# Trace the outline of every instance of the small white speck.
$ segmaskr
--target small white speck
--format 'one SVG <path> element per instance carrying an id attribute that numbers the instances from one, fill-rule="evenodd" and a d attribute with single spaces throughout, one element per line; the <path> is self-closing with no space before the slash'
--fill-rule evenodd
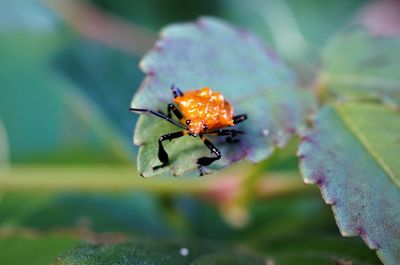
<path id="1" fill-rule="evenodd" d="M 186 248 L 184 247 L 180 249 L 180 255 L 185 256 L 189 255 L 189 250 Z"/>
<path id="2" fill-rule="evenodd" d="M 268 136 L 270 132 L 269 131 L 268 129 L 264 129 L 263 128 L 262 133 L 264 136 Z"/>
<path id="3" fill-rule="evenodd" d="M 266 265 L 275 265 L 275 263 L 272 259 L 268 259 L 266 262 Z"/>

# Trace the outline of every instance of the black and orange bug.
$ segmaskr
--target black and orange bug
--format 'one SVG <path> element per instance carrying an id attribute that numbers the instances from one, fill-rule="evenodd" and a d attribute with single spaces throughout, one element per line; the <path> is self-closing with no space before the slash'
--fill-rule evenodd
<path id="1" fill-rule="evenodd" d="M 175 132 L 160 136 L 158 142 L 159 146 L 158 157 L 162 164 L 158 166 L 153 167 L 153 169 L 161 168 L 169 164 L 169 157 L 163 146 L 162 142 L 166 140 L 170 140 L 187 135 L 195 137 L 198 136 L 211 151 L 212 157 L 201 157 L 197 159 L 197 166 L 201 176 L 204 175 L 203 167 L 208 165 L 221 158 L 222 154 L 204 135 L 227 136 L 226 140 L 229 142 L 235 142 L 234 137 L 245 132 L 232 129 L 223 129 L 229 126 L 233 126 L 247 119 L 247 115 L 245 114 L 234 116 L 234 111 L 232 106 L 229 102 L 225 100 L 222 94 L 214 91 L 207 87 L 192 91 L 187 91 L 184 93 L 176 86 L 172 84 L 171 89 L 174 97 L 173 101 L 178 105 L 179 109 L 172 103 L 168 104 L 167 115 L 160 112 L 147 109 L 130 108 L 130 111 L 137 112 L 147 112 L 165 120 L 183 129 L 182 131 Z M 180 122 L 172 119 L 172 112 Z"/>

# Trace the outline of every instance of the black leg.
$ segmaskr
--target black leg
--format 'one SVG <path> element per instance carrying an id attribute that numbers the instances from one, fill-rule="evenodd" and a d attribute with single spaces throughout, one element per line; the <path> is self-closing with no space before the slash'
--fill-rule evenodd
<path id="1" fill-rule="evenodd" d="M 206 134 L 221 136 L 230 136 L 234 137 L 239 134 L 244 134 L 244 132 L 243 131 L 239 131 L 234 129 L 220 129 L 208 133 Z"/>
<path id="2" fill-rule="evenodd" d="M 244 132 L 233 129 L 218 129 L 220 130 L 213 131 L 207 134 L 209 134 L 219 136 L 227 136 L 224 140 L 228 143 L 237 143 L 241 141 L 238 139 L 234 139 L 237 135 L 242 134 L 244 134 Z"/>
<path id="3" fill-rule="evenodd" d="M 173 124 L 186 130 L 187 128 L 187 127 L 181 124 L 169 117 L 162 113 L 157 112 L 147 109 L 130 108 L 130 111 L 137 112 L 146 112 L 152 114 L 169 122 Z"/>
<path id="4" fill-rule="evenodd" d="M 233 138 L 235 137 L 233 136 L 231 137 L 229 136 L 225 138 L 225 141 L 228 143 L 239 143 L 240 141 L 240 139 Z"/>
<path id="5" fill-rule="evenodd" d="M 173 139 L 181 137 L 185 134 L 185 131 L 178 131 L 180 132 L 176 132 L 160 136 L 160 137 L 158 141 L 159 149 L 158 153 L 158 157 L 162 164 L 158 166 L 153 167 L 154 170 L 161 168 L 169 164 L 169 158 L 167 153 L 164 148 L 162 144 L 163 141 L 167 140 L 171 141 Z"/>
<path id="6" fill-rule="evenodd" d="M 238 115 L 233 117 L 233 121 L 235 125 L 247 119 L 247 114 L 240 114 L 242 115 Z"/>
<path id="7" fill-rule="evenodd" d="M 171 86 L 171 90 L 175 99 L 177 97 L 179 96 L 183 96 L 183 94 L 181 90 L 176 86 L 174 84 L 172 85 Z"/>
<path id="8" fill-rule="evenodd" d="M 203 140 L 205 145 L 211 150 L 211 154 L 213 154 L 216 156 L 214 157 L 200 157 L 197 161 L 197 166 L 200 173 L 200 177 L 204 175 L 203 166 L 207 166 L 214 162 L 215 161 L 220 159 L 221 157 L 221 152 L 207 139 L 203 137 L 202 138 Z"/>
<path id="9" fill-rule="evenodd" d="M 168 103 L 168 117 L 170 118 L 172 117 L 171 112 L 172 111 L 177 118 L 181 121 L 183 119 L 183 115 L 181 113 L 176 107 L 174 104 L 170 103 L 169 105 Z"/>

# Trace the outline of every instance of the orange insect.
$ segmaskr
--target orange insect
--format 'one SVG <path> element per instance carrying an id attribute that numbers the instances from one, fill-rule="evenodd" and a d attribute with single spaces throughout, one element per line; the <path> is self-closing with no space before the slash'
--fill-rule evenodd
<path id="1" fill-rule="evenodd" d="M 163 141 L 178 138 L 187 134 L 188 135 L 201 138 L 206 146 L 211 150 L 211 154 L 216 155 L 212 157 L 200 157 L 197 161 L 197 166 L 201 176 L 204 175 L 203 167 L 208 165 L 221 158 L 221 152 L 203 135 L 227 136 L 227 142 L 236 142 L 232 139 L 239 134 L 244 132 L 233 129 L 223 129 L 226 127 L 235 125 L 247 119 L 247 115 L 245 114 L 234 116 L 234 110 L 230 103 L 226 101 L 221 93 L 213 92 L 210 88 L 206 87 L 193 91 L 188 91 L 184 93 L 177 87 L 172 84 L 171 89 L 174 97 L 174 101 L 178 106 L 180 110 L 172 103 L 168 104 L 168 114 L 166 115 L 160 112 L 144 109 L 130 108 L 131 111 L 150 113 L 184 129 L 185 130 L 163 135 L 158 140 L 159 146 L 158 157 L 162 164 L 158 166 L 153 167 L 154 170 L 165 166 L 169 164 L 169 157 L 162 144 Z M 171 113 L 172 111 L 179 121 L 172 119 Z"/>

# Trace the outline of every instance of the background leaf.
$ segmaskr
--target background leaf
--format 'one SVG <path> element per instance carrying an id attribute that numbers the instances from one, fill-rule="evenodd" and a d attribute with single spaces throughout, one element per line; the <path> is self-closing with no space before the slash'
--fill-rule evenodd
<path id="1" fill-rule="evenodd" d="M 0 206 L 0 240 L 5 234 L 7 239 L 19 238 L 20 245 L 19 252 L 30 252 L 34 241 L 29 241 L 32 235 L 40 239 L 52 234 L 59 237 L 71 238 L 88 242 L 97 242 L 96 238 L 113 239 L 110 231 L 124 238 L 164 237 L 195 239 L 202 238 L 220 242 L 233 242 L 257 251 L 270 258 L 277 264 L 333 264 L 335 260 L 343 259 L 351 261 L 355 264 L 380 264 L 374 252 L 370 251 L 359 238 L 342 238 L 339 234 L 329 209 L 320 199 L 316 187 L 303 185 L 302 180 L 294 173 L 292 181 L 304 189 L 272 197 L 265 200 L 261 198 L 248 207 L 252 217 L 248 226 L 238 230 L 232 228 L 222 219 L 215 202 L 197 198 L 192 193 L 193 186 L 200 186 L 209 181 L 224 178 L 221 174 L 216 178 L 173 178 L 158 178 L 144 179 L 134 174 L 131 168 L 123 170 L 118 166 L 98 168 L 99 166 L 73 169 L 65 166 L 58 169 L 21 169 L 19 174 L 14 167 L 10 179 L 30 179 L 34 182 L 41 181 L 39 176 L 65 179 L 65 186 L 71 187 L 71 181 L 83 181 L 89 187 L 82 187 L 74 192 L 60 192 L 59 188 L 50 188 L 51 181 L 38 191 L 26 185 L 29 190 L 6 192 Z M 137 191 L 142 182 L 149 188 L 153 185 L 160 187 L 160 179 L 166 184 L 177 187 L 180 192 L 164 195 Z M 0 254 L 6 260 L 15 260 L 14 264 L 25 264 L 24 259 L 20 259 L 12 252 Z M 239 163 L 229 170 L 233 172 L 245 172 Z M 101 192 L 94 186 L 99 185 L 107 186 L 111 187 Z M 116 188 L 115 183 L 126 183 L 127 188 Z M 51 256 L 55 258 L 57 253 L 49 249 L 47 259 Z M 210 195 L 205 191 L 201 197 L 210 199 Z M 74 171 L 80 172 L 81 176 L 75 176 Z M 279 178 L 269 175 L 268 179 Z M 132 175 L 136 176 L 131 184 Z M 274 186 L 273 180 L 268 187 Z M 108 180 L 110 174 L 113 178 Z"/>
<path id="2" fill-rule="evenodd" d="M 220 213 L 228 208 L 222 201 L 229 202 L 234 194 L 243 190 L 245 185 L 238 180 L 253 170 L 249 163 L 240 163 L 211 178 L 163 178 L 141 179 L 135 170 L 136 166 L 120 165 L 130 158 L 130 151 L 136 152 L 129 139 L 129 130 L 138 116 L 127 112 L 131 96 L 144 76 L 135 65 L 142 52 L 150 47 L 160 26 L 174 22 L 192 20 L 202 14 L 218 16 L 257 32 L 277 47 L 286 60 L 293 51 L 307 59 L 290 63 L 300 65 L 301 83 L 312 79 L 309 65 L 319 61 L 319 57 L 302 50 L 304 42 L 293 43 L 290 30 L 302 38 L 313 47 L 322 45 L 335 29 L 341 28 L 362 0 L 339 1 L 327 3 L 316 0 L 295 1 L 291 0 L 261 2 L 263 8 L 254 7 L 249 1 L 174 1 L 152 0 L 146 1 L 82 0 L 19 0 L 15 1 L 0 1 L 0 66 L 0 114 L 9 142 L 10 151 L 5 160 L 10 171 L 0 171 L 0 264 L 49 264 L 58 253 L 79 241 L 96 242 L 96 238 L 113 239 L 110 230 L 123 237 L 167 236 L 191 239 L 200 238 L 235 242 L 252 248 L 269 257 L 264 263 L 287 264 L 331 264 L 347 261 L 357 264 L 380 264 L 374 252 L 369 250 L 359 238 L 342 238 L 338 232 L 329 208 L 321 202 L 316 186 L 304 186 L 297 174 L 297 161 L 292 148 L 284 148 L 262 163 L 268 167 L 248 190 L 249 199 L 254 201 L 244 209 L 249 212 L 249 226 L 238 230 L 229 226 Z M 221 261 L 226 255 L 215 254 L 204 258 L 205 262 Z M 233 17 L 225 11 L 234 10 L 241 17 Z M 259 12 L 269 21 L 260 20 Z M 287 159 L 281 163 L 283 150 Z M 37 163 L 29 166 L 25 163 Z"/>
<path id="3" fill-rule="evenodd" d="M 223 155 L 222 159 L 212 164 L 211 168 L 220 168 L 247 156 L 251 161 L 258 162 L 268 157 L 276 146 L 283 147 L 294 133 L 302 127 L 306 115 L 314 106 L 313 99 L 307 91 L 293 88 L 295 80 L 293 74 L 274 52 L 264 46 L 258 39 L 248 32 L 234 28 L 226 23 L 212 18 L 203 18 L 194 23 L 171 26 L 163 30 L 161 39 L 157 43 L 155 48 L 141 61 L 141 68 L 148 75 L 130 105 L 135 108 L 147 108 L 155 110 L 164 110 L 173 97 L 169 88 L 174 83 L 184 91 L 208 86 L 222 93 L 234 106 L 237 114 L 247 113 L 250 118 L 238 127 L 246 132 L 239 145 L 226 144 L 218 140 L 217 145 L 222 151 Z M 175 176 L 196 169 L 196 159 L 209 153 L 200 140 L 186 137 L 165 144 L 167 150 L 170 154 L 171 166 L 153 172 L 152 167 L 159 164 L 157 153 L 157 141 L 160 135 L 180 129 L 170 125 L 166 122 L 147 115 L 141 116 L 135 130 L 135 143 L 141 146 L 138 157 L 138 170 L 144 177 L 164 173 L 169 169 Z"/>
<path id="4" fill-rule="evenodd" d="M 326 202 L 332 206 L 340 230 L 343 236 L 360 235 L 366 242 L 369 247 L 377 250 L 378 254 L 385 264 L 396 264 L 400 259 L 400 190 L 396 184 L 399 179 L 399 165 L 396 160 L 400 144 L 399 138 L 400 120 L 400 114 L 377 104 L 367 103 L 347 103 L 339 104 L 334 107 L 326 107 L 316 115 L 314 127 L 304 134 L 298 153 L 301 160 L 300 167 L 306 183 L 313 183 L 319 185 L 322 194 Z"/>
<path id="5" fill-rule="evenodd" d="M 129 160 L 131 154 L 126 145 L 127 141 L 122 139 L 118 132 L 91 101 L 88 97 L 83 96 L 73 84 L 61 76 L 51 67 L 55 52 L 59 52 L 73 38 L 73 34 L 66 28 L 62 26 L 58 18 L 52 13 L 39 1 L 29 1 L 24 0 L 16 2 L 0 2 L 0 64 L 2 71 L 0 71 L 0 118 L 9 137 L 10 157 L 11 162 L 62 163 L 108 162 L 125 163 Z M 14 47 L 18 42 L 18 50 Z"/>
<path id="6" fill-rule="evenodd" d="M 264 223 L 268 223 L 268 219 L 283 218 L 282 223 L 271 222 L 264 226 L 257 226 L 249 231 L 243 231 L 237 241 L 245 244 L 263 255 L 256 257 L 249 254 L 243 246 L 238 249 L 239 253 L 233 254 L 232 251 L 237 251 L 233 245 L 228 248 L 225 242 L 211 240 L 205 241 L 191 240 L 189 244 L 185 241 L 170 241 L 162 239 L 161 244 L 155 247 L 146 247 L 154 243 L 150 240 L 135 239 L 134 244 L 112 245 L 101 248 L 93 246 L 81 246 L 74 249 L 61 256 L 62 264 L 76 264 L 72 262 L 89 262 L 95 259 L 111 262 L 117 260 L 121 257 L 130 257 L 130 264 L 136 264 L 136 262 L 150 262 L 149 257 L 155 257 L 159 259 L 150 264 L 160 264 L 156 261 L 168 263 L 169 257 L 174 257 L 183 245 L 190 250 L 195 246 L 195 259 L 191 264 L 249 264 L 258 264 L 257 260 L 264 260 L 264 264 L 272 263 L 281 265 L 302 264 L 310 264 L 329 265 L 342 262 L 367 265 L 380 264 L 376 256 L 372 252 L 367 252 L 361 240 L 340 238 L 336 231 L 331 232 L 328 227 L 332 227 L 331 216 L 324 216 L 326 208 L 321 212 L 320 204 L 316 202 L 309 204 L 311 198 L 300 198 L 296 200 L 280 198 L 272 201 L 272 206 L 260 205 L 258 211 L 263 210 L 258 213 L 265 217 Z M 202 223 L 203 229 L 209 229 L 210 236 L 215 236 L 215 232 L 221 234 L 221 229 L 217 231 L 214 224 L 210 225 Z M 312 213 L 318 221 L 310 221 L 306 216 Z M 204 210 L 203 206 L 197 204 L 203 213 L 211 217 L 210 212 Z M 304 219 L 299 218 L 305 211 Z M 271 212 L 266 218 L 265 212 Z M 284 215 L 275 215 L 282 212 Z M 321 222 L 326 217 L 325 223 Z M 167 258 L 162 257 L 167 254 Z M 175 245 L 182 242 L 179 246 Z"/>
<path id="7" fill-rule="evenodd" d="M 323 53 L 323 66 L 320 80 L 320 84 L 321 93 L 327 93 L 345 100 L 372 100 L 381 100 L 385 102 L 398 107 L 400 103 L 400 77 L 398 73 L 400 68 L 400 38 L 379 37 L 373 37 L 366 31 L 359 29 L 350 29 L 340 33 L 328 44 Z"/>
<path id="8" fill-rule="evenodd" d="M 303 66 L 311 62 L 315 63 L 318 59 L 319 51 L 330 37 L 346 24 L 353 15 L 357 9 L 364 2 L 361 0 L 337 1 L 324 1 L 306 0 L 302 1 L 288 0 L 283 1 L 275 0 L 270 1 L 256 0 L 243 1 L 237 0 L 222 0 L 224 8 L 223 13 L 225 17 L 236 24 L 249 28 L 255 31 L 257 35 L 268 41 L 286 59 Z"/>
<path id="9" fill-rule="evenodd" d="M 109 48 L 93 41 L 79 39 L 74 41 L 58 53 L 53 63 L 57 70 L 73 82 L 84 95 L 99 108 L 105 117 L 120 133 L 123 137 L 124 145 L 129 146 L 129 150 L 135 147 L 129 145 L 132 144 L 130 140 L 135 119 L 127 109 L 130 102 L 133 89 L 139 85 L 143 75 L 140 71 L 137 66 L 139 58 L 134 58 L 123 53 Z"/>
<path id="10" fill-rule="evenodd" d="M 86 245 L 75 248 L 58 258 L 54 265 L 88 264 L 89 265 L 94 264 L 98 265 L 107 264 L 135 265 L 144 264 L 169 264 L 173 265 L 202 264 L 251 265 L 264 264 L 262 257 L 251 255 L 237 249 L 228 248 L 215 243 L 190 240 L 190 241 L 175 241 L 159 239 L 155 240 L 145 239 L 147 240 L 134 240 L 128 243 L 122 243 L 113 245 L 95 246 Z"/>
<path id="11" fill-rule="evenodd" d="M 80 241 L 71 237 L 63 236 L 47 235 L 39 236 L 31 234 L 28 238 L 21 236 L 12 236 L 0 237 L 0 247 L 2 251 L 0 253 L 0 264 L 27 264 L 28 261 L 30 265 L 37 265 L 50 264 L 60 252 L 72 247 Z"/>

